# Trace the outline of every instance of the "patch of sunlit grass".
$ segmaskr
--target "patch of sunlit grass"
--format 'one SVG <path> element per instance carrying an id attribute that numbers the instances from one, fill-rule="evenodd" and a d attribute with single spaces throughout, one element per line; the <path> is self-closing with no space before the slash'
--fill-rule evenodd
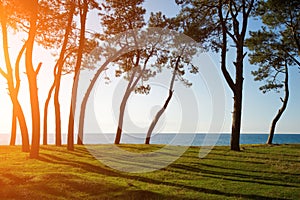
<path id="1" fill-rule="evenodd" d="M 277 146 L 257 145 L 245 145 L 240 153 L 229 151 L 228 147 L 215 147 L 203 160 L 198 157 L 199 147 L 192 147 L 176 161 L 167 167 L 150 173 L 132 174 L 114 170 L 95 159 L 84 146 L 76 146 L 75 151 L 67 151 L 65 147 L 41 146 L 40 158 L 36 160 L 30 159 L 27 153 L 22 153 L 20 147 L 0 146 L 0 199 L 176 199 L 297 199 L 300 195 L 300 145 L 281 145 Z M 164 146 L 156 145 L 119 145 L 123 150 L 140 153 L 147 152 L 153 152 Z M 104 145 L 92 146 L 97 149 L 108 149 Z"/>

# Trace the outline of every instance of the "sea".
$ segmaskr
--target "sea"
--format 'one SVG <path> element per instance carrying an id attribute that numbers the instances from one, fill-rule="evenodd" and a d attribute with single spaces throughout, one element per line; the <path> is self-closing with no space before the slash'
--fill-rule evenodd
<path id="1" fill-rule="evenodd" d="M 157 134 L 153 134 L 150 143 L 153 144 L 168 144 L 172 145 L 193 146 L 226 146 L 230 145 L 230 134 L 225 133 L 221 134 L 209 133 L 208 134 L 202 133 L 197 133 L 193 134 L 189 133 L 161 133 Z M 100 133 L 102 134 L 91 133 L 89 134 L 85 134 L 83 140 L 85 144 L 111 144 L 114 142 L 115 134 L 108 133 L 108 134 Z M 268 138 L 268 134 L 260 134 L 256 133 L 254 134 L 246 133 L 241 135 L 240 140 L 240 144 L 265 144 Z M 300 144 L 300 134 L 275 134 L 273 140 L 273 144 L 293 144 L 297 143 Z M 122 133 L 121 143 L 128 144 L 143 144 L 145 140 L 145 134 L 136 134 Z M 0 134 L 0 145 L 9 145 L 10 136 L 7 134 Z M 48 134 L 48 144 L 54 144 L 55 139 L 54 134 Z M 62 138 L 62 143 L 65 144 L 67 140 L 67 135 L 63 133 Z M 17 135 L 16 144 L 21 144 L 20 135 Z M 42 137 L 41 140 L 42 143 Z"/>

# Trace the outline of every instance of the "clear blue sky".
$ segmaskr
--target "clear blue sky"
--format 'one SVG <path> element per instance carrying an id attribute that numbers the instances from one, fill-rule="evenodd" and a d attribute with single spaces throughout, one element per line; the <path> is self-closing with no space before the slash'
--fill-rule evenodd
<path id="1" fill-rule="evenodd" d="M 251 74 L 251 70 L 255 70 L 256 66 L 251 66 L 246 59 L 245 62 L 245 72 L 242 133 L 267 133 L 272 119 L 277 112 L 281 102 L 279 98 L 281 94 L 272 93 L 262 94 L 258 89 L 261 83 L 254 82 Z M 116 128 L 118 114 L 116 113 L 118 109 L 114 104 L 121 98 L 124 85 L 118 78 L 110 84 L 106 85 L 101 82 L 97 85 L 96 92 L 94 96 L 95 101 L 94 110 L 98 118 L 98 122 L 103 132 L 114 132 Z M 128 102 L 128 117 L 131 118 L 134 125 L 134 130 L 139 131 L 146 130 L 155 112 L 164 101 L 167 95 L 167 89 L 163 86 L 154 82 L 153 91 L 149 96 L 133 95 Z M 203 76 L 209 77 L 209 75 L 201 72 L 200 75 L 192 78 L 194 84 L 190 89 L 196 96 L 198 100 L 199 114 L 199 120 L 198 132 L 209 132 L 209 127 L 216 122 L 212 122 L 213 115 L 222 113 L 222 109 L 212 112 L 212 103 L 210 87 Z M 300 100 L 300 90 L 296 87 L 300 85 L 300 77 L 299 70 L 295 69 L 291 69 L 290 88 L 291 92 L 288 107 L 278 124 L 277 128 L 277 132 L 282 133 L 300 133 L 300 108 L 299 104 Z M 204 65 L 215 68 L 218 72 L 218 77 L 223 83 L 225 90 L 225 117 L 222 132 L 230 132 L 231 127 L 232 93 L 225 82 L 219 69 L 219 55 L 210 53 L 195 60 L 195 64 Z M 50 53 L 38 47 L 35 50 L 35 63 L 42 61 L 44 64 L 39 76 L 39 89 L 41 110 L 42 112 L 45 99 L 52 80 L 52 75 L 53 61 L 49 56 Z M 182 108 L 179 94 L 173 98 L 164 118 L 164 122 L 158 125 L 159 131 L 166 132 L 178 132 L 180 127 L 179 122 L 183 122 L 182 115 Z M 6 88 L 7 88 L 5 80 L 1 76 L 0 81 L 0 133 L 10 133 L 11 113 L 12 109 Z M 145 5 L 148 17 L 150 11 L 161 11 L 168 16 L 172 16 L 176 14 L 178 8 L 173 0 L 146 0 Z M 71 76 L 65 76 L 63 79 L 61 96 L 63 133 L 67 131 L 67 126 L 69 107 L 70 88 Z M 24 108 L 28 119 L 30 115 L 28 89 L 26 84 L 23 84 L 20 95 L 20 100 Z M 98 23 L 96 13 L 90 13 L 88 20 L 89 29 L 96 29 L 101 28 Z M 50 107 L 49 128 L 49 132 L 54 132 L 54 118 L 53 107 Z M 19 48 L 21 44 L 16 37 L 12 37 L 11 49 L 15 49 Z M 229 52 L 228 61 L 228 66 L 233 73 L 232 62 L 234 55 Z M 249 28 L 254 30 L 259 26 L 257 21 L 251 21 Z M 2 44 L 0 44 L 0 64 L 4 67 L 2 51 Z M 94 126 L 88 122 L 86 131 L 95 131 Z M 125 123 L 125 129 L 132 130 L 132 124 Z M 25 74 L 22 74 L 22 83 L 26 82 Z M 187 122 L 184 132 L 189 130 L 189 125 Z M 194 120 L 189 118 L 184 120 L 185 122 Z M 113 76 L 113 70 L 107 73 Z M 186 109 L 194 109 L 191 106 Z M 30 120 L 27 125 L 30 127 Z M 181 87 L 179 83 L 177 87 Z"/>
<path id="2" fill-rule="evenodd" d="M 265 94 L 261 93 L 258 88 L 263 83 L 255 82 L 250 72 L 258 67 L 249 64 L 247 57 L 245 60 L 245 67 L 244 78 L 245 76 L 244 89 L 243 114 L 242 132 L 268 132 L 271 121 L 277 112 L 278 108 L 281 104 L 279 97 L 283 95 L 272 92 Z M 277 128 L 277 132 L 286 133 L 300 133 L 300 104 L 300 92 L 299 88 L 300 84 L 300 71 L 295 67 L 290 68 L 290 88 L 291 92 L 288 107 L 278 124 Z M 150 8 L 156 11 L 161 11 L 167 15 L 175 15 L 178 9 L 173 0 L 166 0 L 162 1 L 156 0 L 148 0 L 145 5 Z M 224 81 L 227 96 L 226 117 L 226 122 L 224 126 L 226 132 L 230 130 L 232 103 L 232 93 Z M 249 30 L 256 30 L 260 25 L 259 21 L 251 20 L 249 23 Z M 233 72 L 232 60 L 234 59 L 234 54 L 230 53 L 228 57 L 228 68 Z M 218 68 L 219 66 L 219 55 L 213 55 L 212 58 Z"/>

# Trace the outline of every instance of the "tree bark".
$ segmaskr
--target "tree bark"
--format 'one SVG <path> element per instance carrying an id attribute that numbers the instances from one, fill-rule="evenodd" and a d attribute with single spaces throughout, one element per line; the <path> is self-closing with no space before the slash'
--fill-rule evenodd
<path id="1" fill-rule="evenodd" d="M 87 18 L 88 6 L 88 1 L 84 0 L 82 5 L 79 0 L 78 2 L 80 9 L 80 25 L 81 23 L 80 36 L 79 47 L 77 57 L 74 76 L 73 80 L 72 95 L 70 109 L 69 117 L 68 132 L 67 149 L 70 150 L 74 150 L 74 117 L 76 109 L 77 92 L 78 88 L 78 84 L 80 73 L 80 69 L 82 60 L 83 50 L 85 42 L 86 19 Z M 78 143 L 82 143 L 82 141 L 78 141 Z"/>
<path id="2" fill-rule="evenodd" d="M 284 86 L 285 96 L 283 100 L 282 101 L 282 105 L 278 112 L 274 118 L 271 124 L 270 132 L 269 135 L 268 139 L 266 143 L 268 144 L 272 144 L 274 135 L 275 133 L 276 125 L 277 123 L 280 119 L 285 110 L 286 110 L 289 98 L 289 82 L 288 84 L 289 79 L 289 75 L 287 63 L 285 63 L 285 77 Z"/>

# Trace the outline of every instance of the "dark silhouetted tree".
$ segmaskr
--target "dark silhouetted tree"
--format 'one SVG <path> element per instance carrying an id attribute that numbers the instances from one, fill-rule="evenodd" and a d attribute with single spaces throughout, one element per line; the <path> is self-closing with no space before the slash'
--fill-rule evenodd
<path id="1" fill-rule="evenodd" d="M 180 25 L 182 31 L 189 36 L 200 42 L 206 42 L 207 46 L 217 51 L 221 50 L 221 69 L 227 83 L 233 93 L 233 108 L 232 117 L 231 144 L 231 150 L 240 151 L 240 136 L 242 112 L 243 82 L 244 80 L 243 74 L 244 68 L 244 59 L 246 55 L 244 51 L 244 46 L 248 25 L 248 21 L 254 8 L 256 7 L 256 0 L 241 0 L 237 1 L 233 0 L 176 0 L 177 3 L 182 5 L 182 9 L 181 12 L 174 21 L 176 25 Z M 230 46 L 236 53 L 235 61 L 233 63 L 235 72 L 234 75 L 230 74 L 228 70 L 227 59 L 227 52 Z M 234 45 L 228 46 L 228 43 Z"/>

